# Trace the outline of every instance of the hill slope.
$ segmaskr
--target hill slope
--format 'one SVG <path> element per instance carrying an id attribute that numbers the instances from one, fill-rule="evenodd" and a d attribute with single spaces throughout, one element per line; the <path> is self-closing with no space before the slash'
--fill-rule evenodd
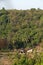
<path id="1" fill-rule="evenodd" d="M 13 47 L 18 49 L 19 48 L 31 47 L 35 47 L 37 45 L 41 42 L 43 42 L 43 10 L 38 9 L 36 10 L 37 9 L 25 10 L 5 10 L 4 7 L 1 11 L 0 9 L 0 37 L 1 39 L 5 39 L 6 40 L 7 38 L 8 43 L 8 47 L 6 47 L 12 49 Z M 1 41 L 0 43 L 1 45 Z M 3 45 L 4 47 L 4 44 Z"/>

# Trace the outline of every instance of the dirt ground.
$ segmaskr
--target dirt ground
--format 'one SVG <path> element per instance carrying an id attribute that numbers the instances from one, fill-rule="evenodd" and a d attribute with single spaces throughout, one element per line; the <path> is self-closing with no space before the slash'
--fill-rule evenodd
<path id="1" fill-rule="evenodd" d="M 0 60 L 0 65 L 11 65 L 12 63 L 10 59 L 8 57 L 4 56 L 5 57 L 1 57 Z"/>

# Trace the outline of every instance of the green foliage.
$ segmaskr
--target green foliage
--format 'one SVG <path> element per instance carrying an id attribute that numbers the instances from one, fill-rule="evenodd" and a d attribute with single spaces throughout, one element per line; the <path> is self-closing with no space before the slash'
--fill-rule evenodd
<path id="1" fill-rule="evenodd" d="M 16 57 L 13 64 L 14 65 L 41 65 L 41 60 L 40 55 L 39 55 L 36 53 L 33 58 L 30 58 L 29 56 L 29 59 L 26 55 L 22 55 L 18 57 L 20 58 Z M 36 55 L 37 55 L 37 56 L 36 57 Z"/>
<path id="2" fill-rule="evenodd" d="M 7 39 L 9 42 L 10 43 L 16 48 L 24 48 L 28 46 L 29 47 L 33 47 L 37 45 L 42 41 L 43 41 L 43 10 L 37 9 L 37 10 L 32 8 L 31 10 L 5 10 L 4 7 L 1 11 L 0 9 L 0 38 L 7 38 Z"/>

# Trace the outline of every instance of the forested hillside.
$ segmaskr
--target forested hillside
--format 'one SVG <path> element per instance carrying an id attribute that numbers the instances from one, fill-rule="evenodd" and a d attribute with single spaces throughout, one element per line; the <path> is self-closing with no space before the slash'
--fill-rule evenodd
<path id="1" fill-rule="evenodd" d="M 43 10 L 39 9 L 37 9 L 37 10 L 33 8 L 29 10 L 5 10 L 4 8 L 0 10 L 0 48 L 5 48 L 5 47 L 8 48 L 12 49 L 13 48 L 18 48 L 16 49 L 21 48 L 23 48 L 30 47 L 28 48 L 32 47 L 32 48 L 36 46 L 37 45 L 39 45 L 42 41 L 43 43 Z M 5 46 L 5 44 L 6 44 L 6 45 Z M 8 47 L 6 47 L 6 46 L 7 46 Z"/>

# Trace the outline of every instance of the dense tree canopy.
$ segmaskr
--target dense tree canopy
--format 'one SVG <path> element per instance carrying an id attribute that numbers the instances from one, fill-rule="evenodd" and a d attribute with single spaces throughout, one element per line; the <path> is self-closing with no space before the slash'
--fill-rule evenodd
<path id="1" fill-rule="evenodd" d="M 24 47 L 22 48 L 29 47 L 33 47 L 37 45 L 41 42 L 43 41 L 43 10 L 38 9 L 36 10 L 37 9 L 25 10 L 5 10 L 4 7 L 1 11 L 0 9 L 0 38 L 3 39 L 7 38 L 7 39 L 9 43 L 9 44 L 13 45 L 14 48 L 21 48 Z"/>

